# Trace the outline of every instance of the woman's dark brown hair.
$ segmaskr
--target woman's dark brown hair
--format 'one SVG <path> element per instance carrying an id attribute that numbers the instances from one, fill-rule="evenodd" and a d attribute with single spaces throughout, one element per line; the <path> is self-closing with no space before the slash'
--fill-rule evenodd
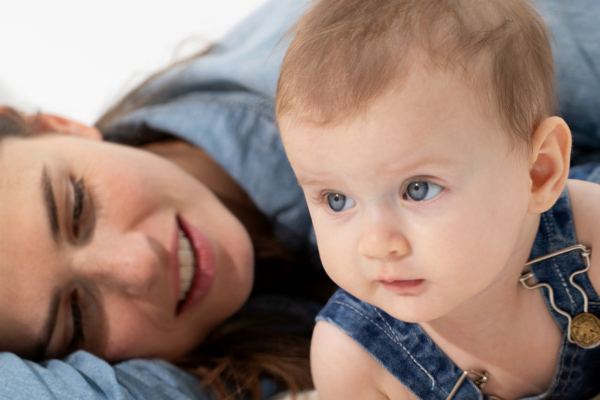
<path id="1" fill-rule="evenodd" d="M 6 137 L 14 136 L 15 137 L 26 137 L 32 135 L 36 130 L 36 126 L 38 125 L 39 119 L 37 115 L 28 118 L 24 115 L 11 107 L 4 106 L 0 106 L 0 140 Z"/>
<path id="2" fill-rule="evenodd" d="M 312 388 L 309 359 L 310 339 L 314 323 L 312 319 L 314 315 L 304 310 L 312 307 L 314 312 L 332 294 L 334 287 L 324 274 L 316 274 L 305 256 L 286 248 L 273 236 L 270 227 L 258 235 L 253 235 L 252 240 L 255 250 L 255 284 L 249 300 L 242 309 L 215 329 L 199 347 L 180 359 L 170 361 L 201 378 L 202 384 L 212 389 L 219 400 L 246 398 L 257 400 L 261 399 L 261 381 L 268 378 L 279 387 L 294 392 Z M 101 131 L 107 127 L 117 118 L 147 104 L 160 102 L 161 91 L 169 82 L 153 90 L 150 95 L 141 95 L 163 72 L 151 77 L 127 95 L 95 124 Z M 7 136 L 26 137 L 38 132 L 39 118 L 26 116 L 8 107 L 0 107 L 0 139 Z M 147 130 L 148 137 L 162 137 L 164 133 L 158 133 Z M 297 313 L 281 312 L 286 309 L 296 309 Z M 264 308 L 265 304 L 273 306 Z M 191 59 L 204 55 L 200 54 Z M 266 217 L 262 216 L 266 224 Z"/>

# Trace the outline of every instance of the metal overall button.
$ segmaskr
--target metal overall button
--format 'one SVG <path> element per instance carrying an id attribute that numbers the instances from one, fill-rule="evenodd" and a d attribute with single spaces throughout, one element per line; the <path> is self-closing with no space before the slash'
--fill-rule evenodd
<path id="1" fill-rule="evenodd" d="M 578 244 L 550 254 L 537 258 L 526 263 L 525 267 L 529 266 L 533 264 L 565 253 L 577 250 L 580 251 L 585 267 L 571 274 L 568 281 L 582 294 L 584 301 L 584 312 L 579 314 L 572 318 L 570 314 L 558 308 L 554 301 L 554 293 L 552 287 L 546 283 L 539 283 L 531 286 L 526 282 L 534 276 L 533 272 L 529 271 L 523 273 L 519 279 L 520 283 L 526 288 L 531 290 L 543 287 L 548 289 L 550 302 L 554 310 L 568 319 L 568 341 L 586 349 L 594 348 L 600 345 L 600 320 L 594 315 L 588 312 L 588 298 L 587 294 L 583 288 L 574 282 L 574 276 L 587 272 L 590 267 L 590 254 L 591 250 L 586 248 L 584 245 Z M 481 390 L 489 378 L 487 372 L 479 372 L 472 370 L 468 371 L 464 371 L 446 400 L 452 399 L 461 385 L 468 375 L 474 375 L 479 378 L 474 382 Z M 501 400 L 498 396 L 488 396 L 490 399 Z"/>
<path id="2" fill-rule="evenodd" d="M 558 308 L 554 301 L 554 295 L 552 287 L 546 283 L 539 283 L 531 286 L 527 284 L 527 281 L 534 276 L 533 272 L 527 272 L 523 273 L 519 280 L 524 287 L 528 289 L 536 289 L 542 287 L 546 287 L 549 292 L 549 300 L 554 310 L 568 319 L 568 338 L 569 342 L 576 344 L 583 348 L 588 349 L 594 348 L 600 345 L 600 321 L 595 315 L 588 313 L 588 298 L 587 294 L 583 288 L 574 282 L 574 276 L 587 272 L 590 267 L 590 254 L 591 250 L 586 248 L 584 245 L 578 244 L 530 261 L 525 264 L 526 267 L 538 262 L 575 250 L 579 251 L 586 267 L 571 274 L 568 281 L 582 294 L 584 301 L 583 313 L 581 313 L 572 318 L 570 314 Z"/>

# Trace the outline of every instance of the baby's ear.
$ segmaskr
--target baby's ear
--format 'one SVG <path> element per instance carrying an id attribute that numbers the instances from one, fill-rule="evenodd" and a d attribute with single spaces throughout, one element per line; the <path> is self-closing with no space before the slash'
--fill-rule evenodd
<path id="1" fill-rule="evenodd" d="M 39 113 L 39 114 L 30 116 L 31 118 L 35 118 L 35 129 L 37 133 L 53 132 L 96 140 L 102 140 L 102 136 L 100 132 L 97 128 L 66 118 L 50 114 Z"/>
<path id="2" fill-rule="evenodd" d="M 534 132 L 532 136 L 532 149 L 529 160 L 530 164 L 531 194 L 528 212 L 533 213 L 542 213 L 552 207 L 565 187 L 569 172 L 571 145 L 571 132 L 565 121 L 559 117 L 550 117 L 543 121 Z"/>

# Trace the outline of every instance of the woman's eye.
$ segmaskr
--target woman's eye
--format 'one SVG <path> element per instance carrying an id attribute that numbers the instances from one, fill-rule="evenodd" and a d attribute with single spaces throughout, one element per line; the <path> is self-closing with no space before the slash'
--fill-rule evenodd
<path id="1" fill-rule="evenodd" d="M 435 198 L 444 188 L 441 186 L 425 181 L 414 181 L 408 184 L 406 191 L 406 197 L 410 200 L 419 202 L 429 200 Z"/>
<path id="2" fill-rule="evenodd" d="M 329 206 L 332 211 L 336 212 L 340 212 L 353 207 L 355 204 L 354 200 L 342 194 L 336 193 L 332 193 L 327 195 L 327 201 Z"/>
<path id="3" fill-rule="evenodd" d="M 72 227 L 72 231 L 74 236 L 79 238 L 80 224 L 80 220 L 83 212 L 85 193 L 85 186 L 82 178 L 74 183 L 73 181 L 74 197 L 73 204 Z"/>
<path id="4" fill-rule="evenodd" d="M 83 330 L 83 317 L 82 312 L 79 301 L 79 295 L 75 291 L 71 296 L 71 310 L 73 321 L 73 335 L 68 346 L 69 352 L 82 348 L 84 340 L 85 340 Z"/>

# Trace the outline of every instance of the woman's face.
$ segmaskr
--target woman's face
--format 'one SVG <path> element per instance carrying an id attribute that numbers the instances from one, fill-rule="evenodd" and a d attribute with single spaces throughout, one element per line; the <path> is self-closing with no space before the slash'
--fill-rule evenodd
<path id="1" fill-rule="evenodd" d="M 5 138 L 0 143 L 0 285 L 0 349 L 33 358 L 59 357 L 78 348 L 83 348 L 108 360 L 116 360 L 140 356 L 171 358 L 184 354 L 199 344 L 211 330 L 239 309 L 249 296 L 253 283 L 253 249 L 247 232 L 242 225 L 203 184 L 171 162 L 145 151 L 95 140 L 59 134 L 46 134 L 29 138 Z"/>

